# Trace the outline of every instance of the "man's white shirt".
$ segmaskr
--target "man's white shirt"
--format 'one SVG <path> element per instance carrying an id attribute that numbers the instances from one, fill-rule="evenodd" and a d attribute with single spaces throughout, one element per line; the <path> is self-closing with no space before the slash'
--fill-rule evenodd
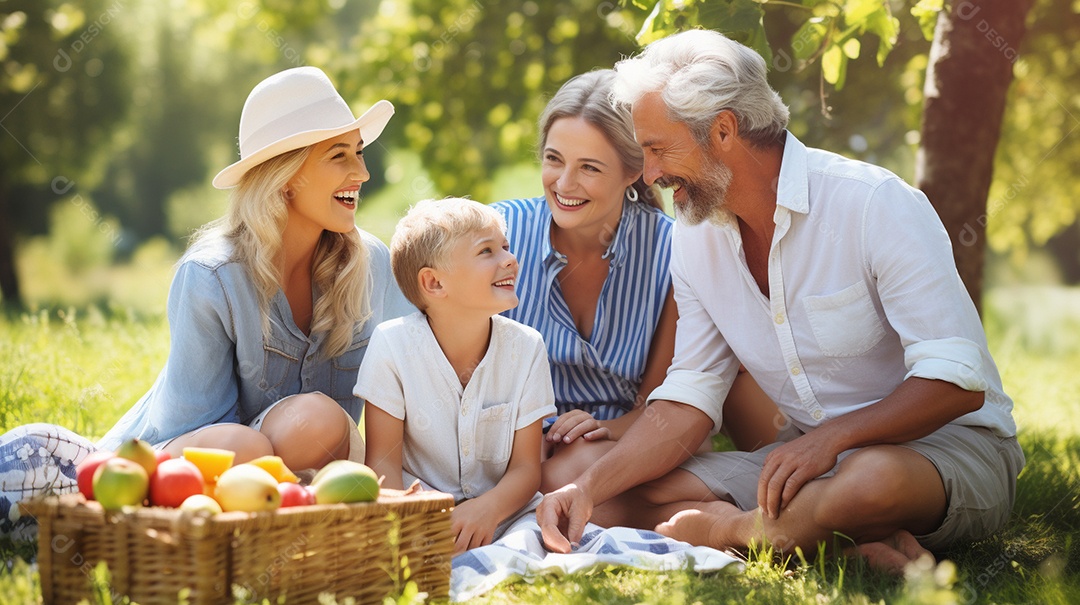
<path id="1" fill-rule="evenodd" d="M 674 232 L 671 271 L 679 314 L 675 356 L 664 383 L 651 393 L 649 400 L 666 399 L 690 405 L 712 417 L 715 433 L 721 426 L 722 406 L 741 363 L 780 408 L 803 431 L 881 400 L 909 377 L 943 380 L 971 391 L 986 391 L 984 407 L 954 420 L 958 424 L 988 427 L 1001 436 L 1015 435 L 1011 399 L 1003 392 L 999 373 L 989 353 L 980 318 L 956 270 L 948 234 L 925 195 L 885 169 L 805 146 L 788 132 L 777 190 L 776 225 L 768 260 L 768 298 L 762 294 L 746 266 L 738 224 L 731 214 L 691 227 L 679 221 Z"/>

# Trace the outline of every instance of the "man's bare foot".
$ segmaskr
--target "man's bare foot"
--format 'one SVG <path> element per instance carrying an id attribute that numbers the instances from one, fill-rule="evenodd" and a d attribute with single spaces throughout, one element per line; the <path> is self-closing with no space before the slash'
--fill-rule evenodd
<path id="1" fill-rule="evenodd" d="M 859 544 L 854 547 L 855 553 L 864 558 L 871 568 L 880 570 L 893 575 L 902 576 L 907 565 L 922 557 L 929 557 L 933 561 L 933 555 L 926 549 L 922 547 L 910 532 L 904 530 L 900 530 L 891 536 L 881 541 Z"/>
<path id="2" fill-rule="evenodd" d="M 733 544 L 728 537 L 728 523 L 733 515 L 743 514 L 735 505 L 723 501 L 703 502 L 700 509 L 689 509 L 678 512 L 667 521 L 656 526 L 655 531 L 665 536 L 697 546 L 706 546 L 722 550 L 728 548 L 746 546 Z"/>

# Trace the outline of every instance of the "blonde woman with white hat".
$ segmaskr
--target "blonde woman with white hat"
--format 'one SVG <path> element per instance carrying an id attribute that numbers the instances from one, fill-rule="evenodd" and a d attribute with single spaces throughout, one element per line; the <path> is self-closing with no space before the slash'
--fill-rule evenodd
<path id="1" fill-rule="evenodd" d="M 178 457 L 187 445 L 235 450 L 238 462 L 269 454 L 279 455 L 293 469 L 317 468 L 336 458 L 364 459 L 364 446 L 357 427 L 362 405 L 351 393 L 371 332 L 379 322 L 415 311 L 401 294 L 391 273 L 388 249 L 377 238 L 356 228 L 354 216 L 361 186 L 369 177 L 361 151 L 381 134 L 394 109 L 388 101 L 379 101 L 357 119 L 323 72 L 310 66 L 281 71 L 258 84 L 247 98 L 240 121 L 240 160 L 219 172 L 212 184 L 231 191 L 228 214 L 204 227 L 178 265 L 167 302 L 172 344 L 166 365 L 150 389 L 95 447 L 115 450 L 123 440 L 138 437 Z M 0 439 L 0 534 L 19 529 L 16 501 L 44 491 L 75 491 L 75 467 L 96 445 L 60 426 L 37 424 L 15 428 Z"/>
<path id="2" fill-rule="evenodd" d="M 386 245 L 355 226 L 354 215 L 362 184 L 370 178 L 361 151 L 377 138 L 394 112 L 391 103 L 381 100 L 357 119 L 322 70 L 302 66 L 275 74 L 256 86 L 245 103 L 240 122 L 240 160 L 221 171 L 213 180 L 214 187 L 232 190 L 227 215 L 203 228 L 177 268 L 168 303 L 172 342 L 168 363 L 149 392 L 108 433 L 99 446 L 114 449 L 124 438 L 139 437 L 176 456 L 188 445 L 236 450 L 238 462 L 267 454 L 279 455 L 291 469 L 316 468 L 341 457 L 363 460 L 363 446 L 357 428 L 362 403 L 350 394 L 371 330 L 380 322 L 412 311 L 393 281 Z"/>

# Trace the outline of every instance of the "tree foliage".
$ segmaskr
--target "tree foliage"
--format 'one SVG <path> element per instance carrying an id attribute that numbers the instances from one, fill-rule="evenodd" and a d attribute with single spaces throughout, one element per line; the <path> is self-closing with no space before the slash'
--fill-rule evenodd
<path id="1" fill-rule="evenodd" d="M 414 187 L 418 197 L 440 194 L 468 195 L 486 200 L 491 176 L 497 167 L 527 159 L 535 153 L 536 119 L 548 98 L 572 75 L 611 65 L 636 49 L 631 22 L 615 4 L 576 0 L 565 2 L 483 3 L 479 0 L 414 0 L 400 3 L 383 3 L 378 15 L 363 27 L 353 48 L 355 64 L 346 67 L 365 78 L 365 93 L 372 90 L 395 103 L 398 113 L 391 125 L 421 157 L 435 183 L 419 183 Z"/>
<path id="2" fill-rule="evenodd" d="M 934 21 L 947 0 L 570 0 L 562 2 L 475 0 L 330 0 L 312 3 L 283 0 L 186 0 L 180 4 L 136 0 L 9 0 L 0 5 L 0 283 L 4 283 L 4 242 L 50 230 L 50 208 L 64 203 L 80 211 L 62 215 L 109 232 L 115 259 L 126 260 L 138 243 L 153 235 L 182 233 L 202 219 L 197 207 L 220 208 L 225 196 L 207 186 L 213 173 L 237 157 L 237 122 L 245 96 L 256 82 L 283 68 L 312 64 L 326 70 L 357 111 L 380 97 L 394 101 L 398 113 L 377 145 L 416 150 L 428 176 L 408 183 L 412 198 L 464 194 L 488 201 L 492 176 L 499 168 L 535 161 L 536 119 L 550 95 L 572 75 L 611 64 L 665 33 L 696 25 L 714 28 L 757 49 L 770 63 L 770 81 L 792 108 L 791 129 L 808 143 L 881 164 L 912 180 L 920 134 L 923 82 Z M 1076 131 L 1080 100 L 1075 92 L 1080 48 L 1076 2 L 1037 0 L 1028 36 L 1015 61 L 1016 84 L 1012 87 L 985 218 L 992 248 L 1019 257 L 1074 222 L 1079 202 L 1072 194 L 1071 177 L 1080 156 Z M 373 179 L 364 188 L 376 192 L 385 173 L 385 152 L 368 155 Z M 170 215 L 169 208 L 190 211 L 181 221 Z"/>
<path id="3" fill-rule="evenodd" d="M 0 128 L 0 217 L 0 290 L 6 303 L 19 300 L 19 288 L 13 265 L 14 235 L 28 229 L 44 227 L 49 203 L 73 190 L 89 191 L 100 178 L 113 142 L 114 128 L 126 114 L 129 104 L 126 93 L 130 60 L 127 49 L 113 24 L 122 10 L 121 0 L 89 0 L 77 4 L 56 0 L 12 0 L 4 4 L 0 19 Z"/>
<path id="4" fill-rule="evenodd" d="M 1001 144 L 998 148 L 994 182 L 990 191 L 986 215 L 990 246 L 1021 261 L 1031 248 L 1043 246 L 1053 237 L 1075 223 L 1080 212 L 1080 198 L 1076 194 L 1076 175 L 1080 160 L 1080 68 L 1080 7 L 1075 3 L 1040 0 L 1035 7 L 1034 24 L 1016 58 L 1016 81 L 1010 93 Z M 1074 247 L 1073 262 L 1078 253 Z"/>

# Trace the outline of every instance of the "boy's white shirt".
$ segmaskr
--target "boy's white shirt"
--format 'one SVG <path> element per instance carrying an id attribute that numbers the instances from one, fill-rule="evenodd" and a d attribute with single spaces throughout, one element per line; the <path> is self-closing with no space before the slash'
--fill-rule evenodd
<path id="1" fill-rule="evenodd" d="M 436 340 L 425 315 L 419 312 L 379 324 L 372 336 L 352 393 L 403 422 L 403 481 L 406 486 L 416 477 L 427 487 L 453 495 L 456 502 L 478 496 L 495 487 L 507 471 L 515 431 L 556 413 L 546 349 L 538 331 L 498 315 L 492 317 L 492 332 L 488 349 L 464 388 Z"/>

